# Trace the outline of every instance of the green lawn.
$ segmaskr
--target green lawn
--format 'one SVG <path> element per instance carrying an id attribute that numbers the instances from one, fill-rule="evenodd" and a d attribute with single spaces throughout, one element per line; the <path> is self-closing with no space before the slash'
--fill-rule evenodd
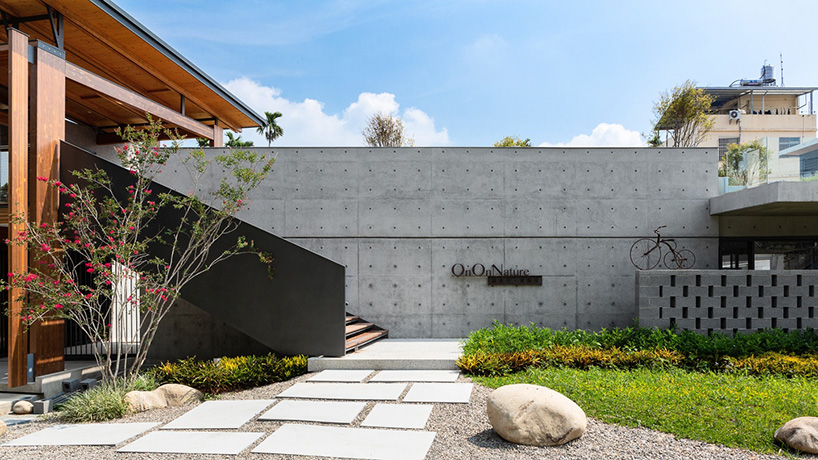
<path id="1" fill-rule="evenodd" d="M 767 453 L 778 453 L 779 449 L 772 438 L 775 430 L 792 418 L 803 416 L 818 416 L 818 380 L 803 378 L 787 378 L 771 376 L 755 377 L 721 373 L 702 373 L 679 370 L 660 370 L 640 369 L 624 371 L 599 369 L 581 370 L 566 368 L 531 369 L 526 371 L 501 377 L 472 377 L 475 381 L 493 388 L 512 383 L 529 383 L 549 387 L 571 398 L 590 416 L 603 421 L 633 427 L 644 427 L 670 433 L 682 437 Z"/>

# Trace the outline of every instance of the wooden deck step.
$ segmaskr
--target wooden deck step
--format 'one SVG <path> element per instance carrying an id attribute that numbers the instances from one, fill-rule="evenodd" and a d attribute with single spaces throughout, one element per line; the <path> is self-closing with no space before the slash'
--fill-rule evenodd
<path id="1" fill-rule="evenodd" d="M 347 338 L 351 336 L 365 331 L 373 327 L 374 325 L 373 323 L 359 322 L 361 323 L 347 324 L 345 328 L 345 334 Z"/>
<path id="2" fill-rule="evenodd" d="M 362 333 L 349 338 L 346 341 L 346 351 L 348 352 L 353 351 L 360 347 L 379 339 L 388 336 L 388 330 L 373 330 Z"/>
<path id="3" fill-rule="evenodd" d="M 351 315 L 347 314 L 346 317 L 346 324 L 349 324 L 359 320 L 360 318 L 360 317 L 355 315 Z"/>

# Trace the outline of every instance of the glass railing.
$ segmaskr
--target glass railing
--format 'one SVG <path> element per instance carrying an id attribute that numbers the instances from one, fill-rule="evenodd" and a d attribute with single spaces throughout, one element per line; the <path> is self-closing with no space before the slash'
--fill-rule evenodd
<path id="1" fill-rule="evenodd" d="M 719 194 L 727 193 L 771 183 L 784 181 L 791 182 L 818 181 L 818 139 L 802 139 L 799 144 L 793 145 L 792 138 L 767 137 L 739 145 L 731 144 L 719 165 Z"/>

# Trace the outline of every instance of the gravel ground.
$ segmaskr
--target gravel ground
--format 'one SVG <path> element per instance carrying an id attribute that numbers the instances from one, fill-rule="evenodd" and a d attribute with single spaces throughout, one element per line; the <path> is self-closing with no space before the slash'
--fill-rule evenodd
<path id="1" fill-rule="evenodd" d="M 589 419 L 588 430 L 582 437 L 563 446 L 540 448 L 516 445 L 506 442 L 493 433 L 485 413 L 485 405 L 490 389 L 475 384 L 470 404 L 435 404 L 426 430 L 438 433 L 426 459 L 478 459 L 482 460 L 507 459 L 643 459 L 647 460 L 714 459 L 780 459 L 785 457 L 774 455 L 763 455 L 744 450 L 724 447 L 685 439 L 677 439 L 671 435 L 646 429 L 626 428 Z M 188 454 L 146 454 L 116 453 L 113 447 L 64 446 L 60 447 L 45 446 L 41 447 L 0 447 L 0 459 L 79 459 L 90 460 L 115 458 L 125 460 L 160 459 L 164 460 L 190 458 Z M 315 374 L 309 374 L 289 381 L 245 391 L 223 395 L 221 399 L 270 399 L 294 383 L 303 381 Z M 167 423 L 188 411 L 191 406 L 177 408 L 168 408 L 127 416 L 120 422 L 154 422 Z M 10 427 L 8 433 L 0 440 L 4 442 L 35 432 L 56 423 L 49 420 L 40 420 L 23 425 Z M 243 426 L 239 431 L 272 433 L 282 423 L 253 421 Z M 250 454 L 251 447 L 239 455 L 225 457 L 239 459 L 305 459 L 301 456 Z M 375 403 L 370 403 L 351 426 L 358 427 Z M 198 455 L 196 459 L 209 459 L 226 458 L 219 455 Z M 459 381 L 468 382 L 467 378 L 461 377 Z M 253 447 L 263 440 L 265 435 Z"/>

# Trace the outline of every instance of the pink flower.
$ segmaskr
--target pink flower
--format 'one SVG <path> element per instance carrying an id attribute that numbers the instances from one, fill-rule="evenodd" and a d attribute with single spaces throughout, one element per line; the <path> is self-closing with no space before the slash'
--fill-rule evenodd
<path id="1" fill-rule="evenodd" d="M 39 181 L 48 181 L 48 178 L 43 176 L 38 176 L 36 179 Z"/>
<path id="2" fill-rule="evenodd" d="M 133 231 L 135 228 L 134 226 L 129 226 L 129 230 Z"/>
<path id="3" fill-rule="evenodd" d="M 54 308 L 59 310 L 59 309 L 63 308 L 63 305 L 58 303 L 54 305 Z"/>
<path id="4" fill-rule="evenodd" d="M 92 268 L 88 268 L 87 271 L 89 273 L 93 273 L 94 271 L 94 269 Z"/>

